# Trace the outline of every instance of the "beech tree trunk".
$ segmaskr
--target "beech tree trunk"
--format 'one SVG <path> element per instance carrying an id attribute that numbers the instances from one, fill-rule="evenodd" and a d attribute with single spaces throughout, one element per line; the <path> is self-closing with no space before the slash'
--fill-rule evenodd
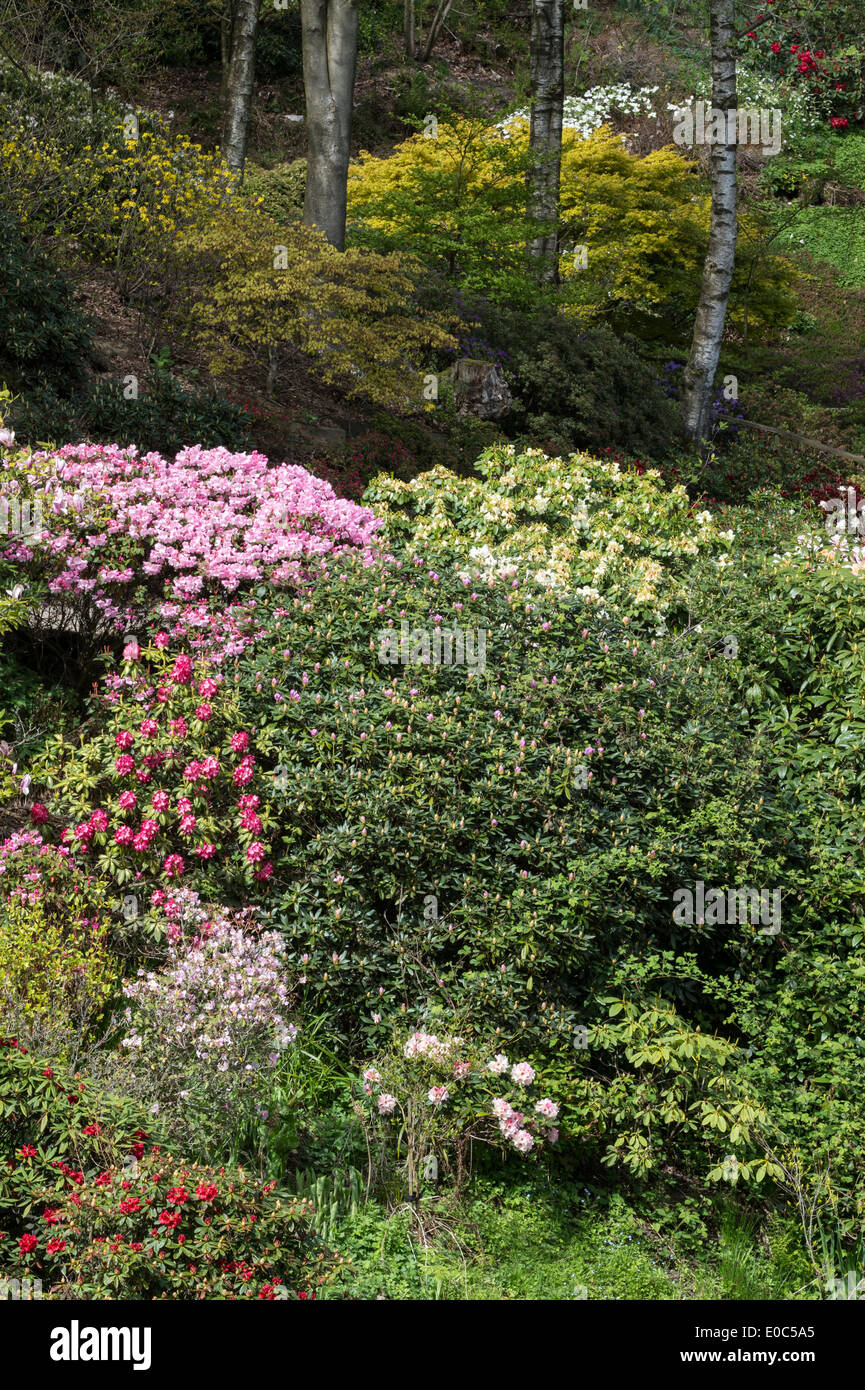
<path id="1" fill-rule="evenodd" d="M 235 0 L 226 94 L 222 141 L 222 153 L 230 168 L 242 175 L 246 155 L 254 82 L 256 37 L 258 28 L 260 0 Z"/>
<path id="2" fill-rule="evenodd" d="M 337 249 L 344 250 L 348 175 L 358 35 L 358 0 L 301 0 L 303 63 L 308 139 L 306 191 L 303 220 L 306 225 L 319 228 Z"/>
<path id="3" fill-rule="evenodd" d="M 734 268 L 737 239 L 737 188 L 735 132 L 725 113 L 736 108 L 736 57 L 735 0 L 711 0 L 711 41 L 713 84 L 712 106 L 725 114 L 725 140 L 712 145 L 711 156 L 712 199 L 709 244 L 702 277 L 701 288 L 690 353 L 683 381 L 684 426 L 687 435 L 695 444 L 703 441 L 707 434 L 714 381 L 719 359 Z"/>
<path id="4" fill-rule="evenodd" d="M 532 0 L 531 25 L 531 119 L 530 138 L 531 164 L 528 174 L 528 210 L 530 218 L 539 225 L 539 231 L 527 242 L 527 253 L 535 278 L 541 283 L 555 284 L 558 279 L 558 232 L 564 92 L 564 0 Z"/>

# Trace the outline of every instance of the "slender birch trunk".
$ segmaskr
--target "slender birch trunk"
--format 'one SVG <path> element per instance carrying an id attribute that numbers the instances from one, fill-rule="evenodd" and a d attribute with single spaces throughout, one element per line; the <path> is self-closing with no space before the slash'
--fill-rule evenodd
<path id="1" fill-rule="evenodd" d="M 528 174 L 528 213 L 540 229 L 527 243 L 527 255 L 534 275 L 539 283 L 555 284 L 558 279 L 558 231 L 564 94 L 564 0 L 532 0 L 531 29 L 531 79 L 532 97 L 530 139 L 531 165 Z"/>
<path id="2" fill-rule="evenodd" d="M 727 119 L 727 112 L 736 110 L 736 55 L 735 0 L 711 0 L 711 41 L 713 84 L 712 105 L 725 115 L 725 140 L 713 144 L 711 154 L 712 199 L 709 244 L 703 270 L 700 296 L 689 357 L 683 380 L 684 425 L 687 436 L 697 444 L 705 439 L 708 429 L 714 381 L 719 359 L 735 262 L 737 238 L 737 191 L 735 121 Z"/>
<path id="3" fill-rule="evenodd" d="M 241 175 L 246 156 L 254 83 L 256 38 L 258 28 L 260 0 L 235 0 L 234 20 L 232 30 L 222 142 L 223 155 L 230 168 Z"/>

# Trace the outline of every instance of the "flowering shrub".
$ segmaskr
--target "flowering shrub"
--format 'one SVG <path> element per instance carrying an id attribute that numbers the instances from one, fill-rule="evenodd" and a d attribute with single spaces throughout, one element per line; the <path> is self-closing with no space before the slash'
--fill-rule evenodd
<path id="1" fill-rule="evenodd" d="M 402 1160 L 409 1193 L 416 1192 L 431 1158 L 455 1169 L 458 1189 L 471 1140 L 512 1148 L 522 1156 L 559 1138 L 555 1122 L 560 1107 L 551 1098 L 534 1093 L 535 1069 L 527 1062 L 511 1062 L 503 1052 L 496 1053 L 460 1036 L 438 1036 L 418 1029 L 403 1043 L 376 1057 L 361 1073 L 367 1128 L 389 1148 L 395 1143 L 397 1161 Z"/>
<path id="2" fill-rule="evenodd" d="M 552 459 L 536 448 L 519 453 L 513 445 L 491 447 L 476 463 L 484 481 L 463 479 L 438 467 L 408 483 L 380 476 L 364 495 L 383 517 L 386 539 L 422 549 L 434 546 L 438 565 L 453 564 L 466 574 L 513 576 L 597 602 L 602 598 L 658 622 L 677 592 L 677 580 L 697 555 L 720 550 L 733 536 L 720 530 L 708 511 L 693 515 L 684 487 L 664 488 L 659 474 L 623 471 L 615 461 L 574 454 L 568 460 Z"/>
<path id="3" fill-rule="evenodd" d="M 653 110 L 658 87 L 634 89 L 625 83 L 616 85 L 593 87 L 578 95 L 565 96 L 563 110 L 563 131 L 573 131 L 585 138 L 609 123 L 614 116 L 657 117 L 657 113 Z M 512 113 L 496 126 L 506 135 L 515 123 L 529 121 L 530 115 L 529 110 L 521 109 Z"/>
<path id="4" fill-rule="evenodd" d="M 4 489 L 29 486 L 43 499 L 43 529 L 39 535 L 15 537 L 6 550 L 36 578 L 44 578 L 57 601 L 71 603 L 80 625 L 95 625 L 100 618 L 117 629 L 147 619 L 155 603 L 156 616 L 169 624 L 189 607 L 204 604 L 210 595 L 228 596 L 263 579 L 280 585 L 299 580 L 314 563 L 327 561 L 347 547 L 358 546 L 369 556 L 379 523 L 371 512 L 337 496 L 329 485 L 296 466 L 269 467 L 267 459 L 259 453 L 234 455 L 223 449 L 185 448 L 171 461 L 112 446 L 70 445 L 55 452 L 17 453 L 3 455 Z"/>
<path id="5" fill-rule="evenodd" d="M 167 634 L 157 634 L 152 647 L 129 644 L 121 675 L 110 676 L 98 701 L 100 732 L 76 750 L 60 738 L 47 746 L 43 764 L 52 807 L 66 816 L 63 845 L 76 862 L 95 864 L 99 872 L 125 888 L 135 921 L 163 933 L 165 896 L 186 885 L 193 874 L 197 890 L 218 900 L 228 890 L 244 895 L 256 883 L 263 893 L 272 874 L 269 847 L 276 823 L 273 808 L 262 802 L 263 776 L 250 731 L 242 724 L 236 689 L 210 661 L 195 661 L 185 652 L 176 653 Z M 237 629 L 236 652 L 254 637 L 256 608 L 253 604 L 246 627 Z"/>
<path id="6" fill-rule="evenodd" d="M 780 80 L 785 115 L 792 104 L 804 98 L 818 120 L 827 128 L 842 131 L 865 118 L 865 57 L 861 45 L 861 7 L 856 0 L 840 0 L 816 10 L 804 0 L 798 0 L 793 4 L 779 6 L 764 18 L 768 20 L 745 36 L 753 51 L 749 64 L 760 65 Z"/>
<path id="7" fill-rule="evenodd" d="M 143 1155 L 153 1127 L 144 1110 L 130 1099 L 107 1092 L 55 1057 L 31 1051 L 14 1035 L 0 1038 L 0 1230 L 0 1258 L 5 1272 L 12 1245 L 22 1239 L 31 1247 L 34 1228 L 51 1231 L 53 1220 L 42 1217 L 42 1211 L 69 1201 L 72 1205 L 86 1174 L 96 1174 L 109 1166 Z"/>
<path id="8" fill-rule="evenodd" d="M 131 1166 L 75 1173 L 60 1192 L 44 1186 L 34 1207 L 46 1206 L 40 1216 L 34 1208 L 26 1231 L 9 1250 L 3 1268 L 20 1277 L 40 1278 L 49 1297 L 94 1299 L 263 1300 L 315 1298 L 318 1287 L 334 1278 L 338 1258 L 320 1247 L 312 1234 L 309 1204 L 278 1193 L 274 1182 L 264 1183 L 239 1168 L 209 1168 L 178 1161 L 155 1146 Z"/>
<path id="9" fill-rule="evenodd" d="M 124 985 L 127 1030 L 119 1045 L 126 1051 L 131 1090 L 149 1097 L 171 1133 L 201 1151 L 229 1125 L 236 1125 L 252 1112 L 265 1073 L 277 1063 L 280 1053 L 293 1042 L 297 1029 L 284 1018 L 289 1001 L 283 957 L 285 944 L 277 933 L 259 931 L 251 908 L 234 914 L 222 910 L 208 913 L 197 904 L 197 894 L 182 890 L 164 903 L 169 945 L 167 959 L 158 971 L 139 969 L 137 977 Z"/>

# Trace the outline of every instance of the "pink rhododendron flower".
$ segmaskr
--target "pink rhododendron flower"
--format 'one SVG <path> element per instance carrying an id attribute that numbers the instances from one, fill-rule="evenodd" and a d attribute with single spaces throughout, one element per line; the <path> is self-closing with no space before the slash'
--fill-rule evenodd
<path id="1" fill-rule="evenodd" d="M 433 1086 L 428 1093 L 428 1100 L 435 1105 L 444 1104 L 449 1098 L 449 1093 L 446 1087 L 442 1086 Z"/>
<path id="2" fill-rule="evenodd" d="M 134 740 L 134 735 L 129 731 L 120 731 L 115 736 L 115 745 L 123 751 L 127 751 L 133 746 Z"/>
<path id="3" fill-rule="evenodd" d="M 512 1137 L 512 1143 L 519 1153 L 526 1155 L 534 1147 L 534 1140 L 531 1134 L 525 1129 L 519 1129 Z"/>
<path id="4" fill-rule="evenodd" d="M 135 770 L 135 762 L 132 756 L 124 753 L 115 759 L 115 768 L 118 774 L 122 776 L 127 775 Z"/>
<path id="5" fill-rule="evenodd" d="M 232 737 L 230 743 L 231 750 L 234 752 L 245 752 L 249 745 L 249 734 L 243 731 L 238 731 Z"/>
<path id="6" fill-rule="evenodd" d="M 246 853 L 246 857 L 250 862 L 255 863 L 259 862 L 264 859 L 266 853 L 265 846 L 259 841 L 253 841 L 248 847 Z"/>
<path id="7" fill-rule="evenodd" d="M 492 1073 L 496 1075 L 502 1075 L 508 1070 L 509 1062 L 505 1054 L 497 1054 L 491 1061 L 487 1063 L 487 1069 Z"/>
<path id="8" fill-rule="evenodd" d="M 516 1064 L 511 1069 L 511 1079 L 517 1084 L 523 1086 L 531 1085 L 535 1078 L 535 1072 L 531 1065 L 525 1062 Z"/>
<path id="9" fill-rule="evenodd" d="M 196 847 L 195 853 L 201 859 L 206 861 L 214 857 L 217 853 L 217 849 L 215 845 L 211 843 L 204 843 Z"/>
<path id="10" fill-rule="evenodd" d="M 377 1098 L 377 1107 L 380 1115 L 385 1116 L 393 1114 L 397 1104 L 397 1098 L 389 1093 L 381 1092 Z"/>
<path id="11" fill-rule="evenodd" d="M 130 790 L 124 790 L 118 798 L 118 804 L 121 810 L 126 811 L 134 809 L 137 803 L 137 798 L 135 793 Z"/>
<path id="12" fill-rule="evenodd" d="M 548 1098 L 543 1098 L 535 1104 L 535 1112 L 549 1119 L 554 1120 L 558 1117 L 559 1107 L 555 1102 Z"/>
<path id="13" fill-rule="evenodd" d="M 158 813 L 166 812 L 170 805 L 170 798 L 167 792 L 163 790 L 157 790 L 152 797 L 152 805 L 154 810 Z"/>
<path id="14" fill-rule="evenodd" d="M 148 738 L 154 736 L 158 731 L 158 725 L 155 720 L 148 718 L 143 720 L 140 726 L 140 732 L 143 737 Z"/>
<path id="15" fill-rule="evenodd" d="M 184 871 L 184 862 L 181 856 L 177 854 L 171 854 L 165 859 L 163 867 L 167 877 L 181 877 Z"/>
<path id="16" fill-rule="evenodd" d="M 209 704 L 203 703 L 196 708 L 195 714 L 197 719 L 201 722 L 206 722 L 211 718 L 212 712 L 212 706 Z"/>

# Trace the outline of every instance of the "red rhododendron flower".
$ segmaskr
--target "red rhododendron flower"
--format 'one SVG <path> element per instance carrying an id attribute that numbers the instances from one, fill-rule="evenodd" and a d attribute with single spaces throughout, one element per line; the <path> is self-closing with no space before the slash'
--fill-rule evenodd
<path id="1" fill-rule="evenodd" d="M 203 1200 L 208 1201 L 213 1200 L 217 1195 L 217 1188 L 215 1184 L 211 1183 L 200 1183 L 196 1189 L 196 1197 Z"/>
<path id="2" fill-rule="evenodd" d="M 19 1252 L 23 1255 L 31 1253 L 37 1248 L 38 1243 L 37 1236 L 30 1234 L 24 1234 L 19 1241 Z"/>
<path id="3" fill-rule="evenodd" d="M 177 1205 L 182 1204 L 188 1200 L 189 1194 L 183 1186 L 170 1188 L 167 1194 L 167 1200 L 171 1203 Z"/>
<path id="4" fill-rule="evenodd" d="M 35 802 L 30 809 L 30 816 L 33 823 L 38 825 L 45 824 L 49 819 L 49 813 L 46 807 L 40 802 Z"/>
<path id="5" fill-rule="evenodd" d="M 48 1241 L 46 1247 L 47 1254 L 54 1254 L 62 1252 L 66 1249 L 66 1244 L 64 1239 L 55 1238 Z"/>

